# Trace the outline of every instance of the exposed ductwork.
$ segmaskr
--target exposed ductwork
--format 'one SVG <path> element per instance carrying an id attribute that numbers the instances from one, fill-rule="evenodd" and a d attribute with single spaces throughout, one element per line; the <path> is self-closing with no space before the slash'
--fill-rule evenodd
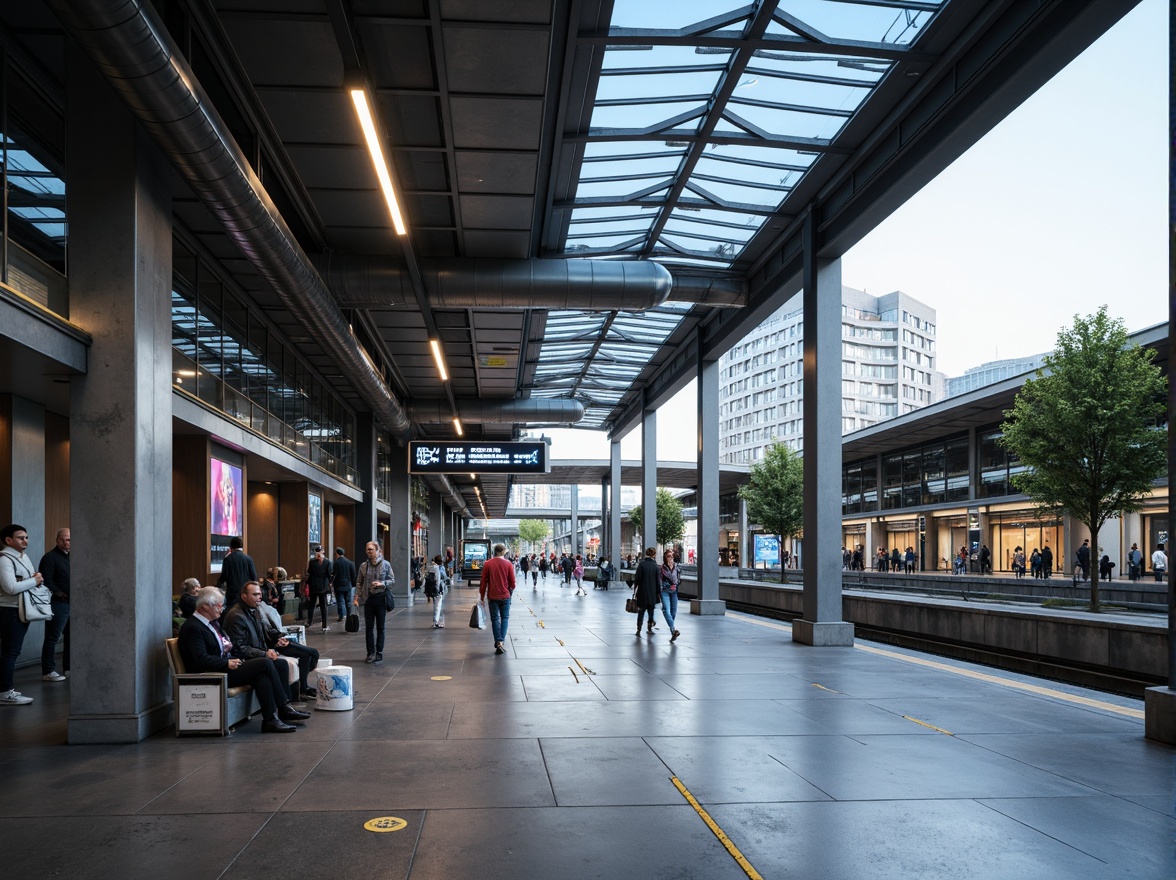
<path id="1" fill-rule="evenodd" d="M 460 399 L 456 401 L 456 409 L 463 422 L 486 424 L 551 423 L 575 423 L 584 417 L 584 407 L 579 401 L 568 399 L 529 398 L 525 399 Z M 409 410 L 410 416 L 414 422 L 432 424 L 449 423 L 452 419 L 452 413 L 447 400 L 413 402 Z"/>
<path id="2" fill-rule="evenodd" d="M 673 280 L 669 271 L 658 263 L 643 261 L 552 259 L 422 259 L 421 274 L 431 308 L 574 309 L 589 311 L 640 311 L 658 306 L 671 296 Z M 353 255 L 326 255 L 315 258 L 315 264 L 341 306 L 348 308 L 388 308 L 400 304 L 415 304 L 415 294 L 404 262 L 389 258 Z"/>
<path id="3" fill-rule="evenodd" d="M 696 303 L 718 308 L 741 308 L 747 305 L 747 285 L 745 280 L 731 277 L 696 274 L 673 271 L 673 289 L 669 298 L 677 302 Z"/>
<path id="4" fill-rule="evenodd" d="M 195 77 L 149 4 L 132 0 L 46 0 L 64 27 L 108 80 L 210 212 L 219 220 L 241 251 L 268 282 L 290 312 L 320 337 L 379 420 L 400 440 L 408 439 L 412 426 L 404 410 L 355 338 L 335 301 L 292 234 L 219 115 L 201 91 Z"/>

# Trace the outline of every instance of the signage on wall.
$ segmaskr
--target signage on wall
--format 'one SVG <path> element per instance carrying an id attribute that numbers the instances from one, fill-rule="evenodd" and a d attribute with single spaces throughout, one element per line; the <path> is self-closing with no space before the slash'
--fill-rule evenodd
<path id="1" fill-rule="evenodd" d="M 491 473 L 524 474 L 546 473 L 550 471 L 546 443 L 542 441 L 487 442 L 483 441 L 453 442 L 437 442 L 411 441 L 409 473 L 419 474 L 438 473 Z"/>
<path id="2" fill-rule="evenodd" d="M 228 554 L 230 538 L 243 536 L 243 523 L 242 506 L 244 501 L 242 468 L 215 458 L 210 458 L 210 486 L 211 490 L 210 505 L 211 516 L 210 529 L 210 572 L 217 573 L 221 572 L 223 558 Z"/>

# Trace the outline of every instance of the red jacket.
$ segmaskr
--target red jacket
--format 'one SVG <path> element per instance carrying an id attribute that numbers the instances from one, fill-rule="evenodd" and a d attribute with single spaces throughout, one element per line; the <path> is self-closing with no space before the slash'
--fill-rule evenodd
<path id="1" fill-rule="evenodd" d="M 481 572 L 479 593 L 481 599 L 509 599 L 515 588 L 515 573 L 514 566 L 503 557 L 495 556 L 488 560 L 484 565 Z"/>

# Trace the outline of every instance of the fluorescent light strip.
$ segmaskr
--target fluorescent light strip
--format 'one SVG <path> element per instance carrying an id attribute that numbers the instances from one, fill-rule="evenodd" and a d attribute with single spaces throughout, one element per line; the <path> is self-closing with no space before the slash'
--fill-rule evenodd
<path id="1" fill-rule="evenodd" d="M 434 339 L 430 339 L 430 345 L 440 376 L 442 382 L 448 382 L 448 375 L 445 366 L 444 360 L 438 340 Z"/>
<path id="2" fill-rule="evenodd" d="M 459 437 L 464 436 L 464 432 L 462 426 L 460 418 L 454 418 L 453 423 Z"/>
<path id="3" fill-rule="evenodd" d="M 402 236 L 407 233 L 392 183 L 387 162 L 376 129 L 364 89 L 352 89 L 350 93 L 365 137 L 379 183 L 390 212 L 396 233 Z"/>

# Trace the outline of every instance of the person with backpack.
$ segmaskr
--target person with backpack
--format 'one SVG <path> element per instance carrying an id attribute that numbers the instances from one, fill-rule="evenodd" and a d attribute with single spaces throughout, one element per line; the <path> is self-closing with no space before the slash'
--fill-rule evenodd
<path id="1" fill-rule="evenodd" d="M 541 555 L 539 561 L 538 566 L 544 582 L 546 582 L 549 565 L 546 555 Z"/>
<path id="2" fill-rule="evenodd" d="M 425 566 L 424 577 L 424 594 L 433 604 L 433 628 L 437 629 L 445 627 L 442 609 L 445 594 L 447 590 L 448 582 L 445 571 L 442 556 L 438 554 Z"/>
<path id="3" fill-rule="evenodd" d="M 1130 550 L 1127 555 L 1129 571 L 1129 577 L 1131 581 L 1135 581 L 1139 580 L 1141 572 L 1142 554 L 1138 547 L 1137 543 L 1133 543 Z"/>

